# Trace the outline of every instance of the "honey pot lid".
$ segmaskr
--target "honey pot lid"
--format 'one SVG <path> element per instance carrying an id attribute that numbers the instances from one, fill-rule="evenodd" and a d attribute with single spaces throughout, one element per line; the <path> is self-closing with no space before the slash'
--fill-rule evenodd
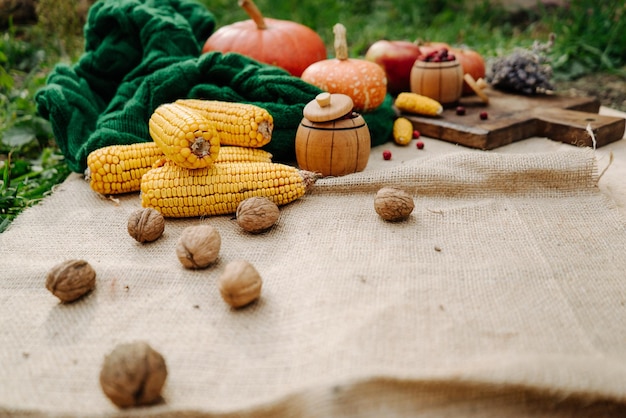
<path id="1" fill-rule="evenodd" d="M 353 100 L 348 96 L 344 94 L 323 92 L 317 95 L 315 99 L 307 104 L 303 110 L 304 117 L 313 122 L 325 122 L 337 119 L 351 112 L 353 108 Z"/>

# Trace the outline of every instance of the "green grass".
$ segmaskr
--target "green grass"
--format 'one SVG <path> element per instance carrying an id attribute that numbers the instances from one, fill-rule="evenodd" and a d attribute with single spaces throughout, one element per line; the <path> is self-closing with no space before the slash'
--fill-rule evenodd
<path id="1" fill-rule="evenodd" d="M 555 28 L 558 42 L 552 54 L 553 68 L 560 79 L 574 78 L 598 71 L 603 71 L 626 74 L 623 68 L 626 62 L 626 38 L 624 34 L 626 30 L 626 3 L 620 0 L 614 0 L 603 2 L 588 0 L 576 0 L 568 11 L 558 11 L 547 16 L 540 24 L 547 28 Z"/>
<path id="2" fill-rule="evenodd" d="M 49 58 L 50 50 L 46 50 L 37 31 L 30 28 L 25 31 L 12 27 L 0 38 L 0 203 L 0 232 L 4 231 L 15 217 L 24 209 L 37 203 L 57 184 L 65 179 L 70 172 L 55 143 L 49 122 L 38 116 L 33 98 L 36 91 L 45 84 L 46 75 L 50 70 L 50 65 L 59 57 Z"/>
<path id="3" fill-rule="evenodd" d="M 473 0 L 471 8 L 464 2 L 445 0 L 305 0 L 298 2 L 278 2 L 267 0 L 256 0 L 256 4 L 266 17 L 295 21 L 311 27 L 318 32 L 327 45 L 329 56 L 334 56 L 332 26 L 340 21 L 347 27 L 350 56 L 362 56 L 374 41 L 381 39 L 440 41 L 455 45 L 467 45 L 489 58 L 506 54 L 516 47 L 528 47 L 536 40 L 545 43 L 550 33 L 556 33 L 556 42 L 551 54 L 556 79 L 569 79 L 599 71 L 605 71 L 623 74 L 626 61 L 626 38 L 622 34 L 626 29 L 626 7 L 623 1 L 572 0 L 568 8 L 549 10 L 538 7 L 531 11 L 513 14 L 484 2 Z M 9 26 L 0 39 L 0 233 L 24 209 L 38 202 L 70 173 L 56 144 L 48 122 L 38 116 L 33 99 L 35 92 L 45 84 L 46 76 L 58 61 L 73 62 L 81 55 L 82 41 L 78 19 L 71 18 L 72 0 L 40 0 L 39 5 L 48 17 L 35 26 L 25 27 Z M 199 0 L 215 15 L 218 27 L 248 18 L 244 11 L 236 6 L 236 0 Z M 50 39 L 61 39 L 52 44 Z"/>

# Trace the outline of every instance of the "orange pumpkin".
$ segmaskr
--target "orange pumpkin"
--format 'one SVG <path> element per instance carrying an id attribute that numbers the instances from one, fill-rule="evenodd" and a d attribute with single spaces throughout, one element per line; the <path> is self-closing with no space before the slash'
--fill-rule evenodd
<path id="1" fill-rule="evenodd" d="M 299 77 L 306 68 L 313 63 L 327 58 L 326 46 L 320 36 L 310 28 L 293 21 L 265 18 L 263 16 L 252 0 L 239 0 L 239 6 L 244 9 L 251 19 L 245 20 L 221 27 L 208 38 L 203 47 L 202 53 L 213 51 L 240 53 L 261 62 L 277 66 L 286 70 L 293 75 Z"/>
<path id="2" fill-rule="evenodd" d="M 347 45 L 346 30 L 342 24 L 336 24 L 333 28 L 335 39 L 335 58 L 323 60 L 312 64 L 302 73 L 301 78 L 305 81 L 318 87 L 330 93 L 344 94 L 352 98 L 356 112 L 366 112 L 374 110 L 382 104 L 387 92 L 387 80 L 385 71 L 379 64 L 363 59 L 349 58 Z"/>

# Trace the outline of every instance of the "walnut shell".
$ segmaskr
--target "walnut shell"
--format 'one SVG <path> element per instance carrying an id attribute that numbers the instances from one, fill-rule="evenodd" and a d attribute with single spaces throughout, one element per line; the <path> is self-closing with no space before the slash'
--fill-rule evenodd
<path id="1" fill-rule="evenodd" d="M 400 189 L 389 187 L 383 187 L 376 194 L 374 202 L 374 206 L 377 213 L 385 220 L 394 222 L 403 220 L 409 217 L 413 210 L 415 205 L 412 197 L 406 192 Z"/>
<path id="2" fill-rule="evenodd" d="M 236 260 L 227 264 L 219 279 L 219 289 L 222 297 L 231 307 L 238 308 L 248 305 L 260 297 L 262 285 L 262 278 L 254 266 L 247 261 L 243 260 Z"/>
<path id="3" fill-rule="evenodd" d="M 46 280 L 46 288 L 63 302 L 71 302 L 77 300 L 88 293 L 96 287 L 96 272 L 86 260 L 71 259 L 56 265 L 48 272 Z"/>
<path id="4" fill-rule="evenodd" d="M 154 241 L 161 237 L 165 228 L 165 220 L 163 214 L 152 208 L 145 208 L 134 211 L 129 217 L 127 226 L 128 234 L 137 241 L 141 243 Z"/>
<path id="5" fill-rule="evenodd" d="M 239 226 L 247 232 L 258 233 L 265 231 L 272 227 L 278 220 L 280 213 L 278 206 L 268 198 L 259 196 L 245 199 L 238 206 L 236 212 L 236 219 Z"/>
<path id="6" fill-rule="evenodd" d="M 164 357 L 146 343 L 141 341 L 121 344 L 105 357 L 99 377 L 101 387 L 106 396 L 117 406 L 123 408 L 135 406 L 153 404 L 161 400 L 161 391 L 167 376 L 167 370 Z"/>
<path id="7" fill-rule="evenodd" d="M 198 269 L 205 268 L 217 260 L 221 246 L 221 237 L 218 231 L 213 226 L 206 224 L 201 224 L 188 227 L 184 229 L 176 245 L 176 253 L 183 266 L 190 269 Z"/>

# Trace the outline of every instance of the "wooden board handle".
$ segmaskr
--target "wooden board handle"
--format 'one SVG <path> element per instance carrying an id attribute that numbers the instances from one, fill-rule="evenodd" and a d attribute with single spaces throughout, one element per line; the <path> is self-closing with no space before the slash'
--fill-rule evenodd
<path id="1" fill-rule="evenodd" d="M 626 120 L 622 118 L 572 110 L 552 108 L 545 108 L 537 111 L 535 115 L 538 121 L 536 135 L 548 137 L 553 140 L 578 146 L 600 147 L 623 138 L 625 130 Z M 593 132 L 593 138 L 589 131 Z"/>

